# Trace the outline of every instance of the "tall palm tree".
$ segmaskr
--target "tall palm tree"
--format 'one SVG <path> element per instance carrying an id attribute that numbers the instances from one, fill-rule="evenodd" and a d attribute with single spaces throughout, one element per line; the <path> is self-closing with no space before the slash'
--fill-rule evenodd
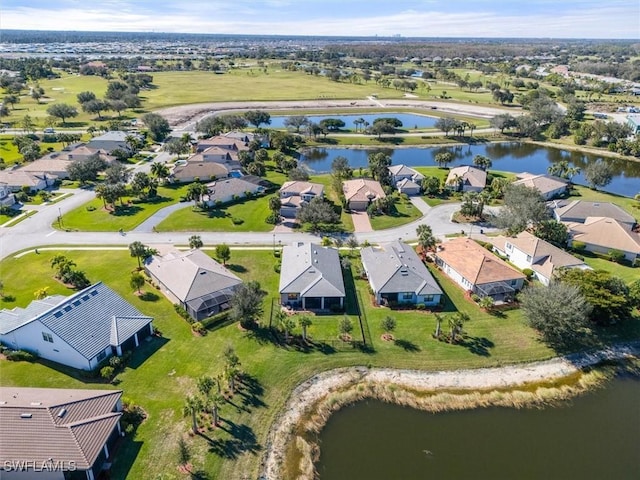
<path id="1" fill-rule="evenodd" d="M 159 179 L 164 180 L 170 176 L 170 172 L 168 166 L 164 163 L 156 162 L 151 164 L 150 170 L 152 175 Z"/>
<path id="2" fill-rule="evenodd" d="M 199 397 L 190 395 L 186 397 L 184 406 L 183 407 L 183 416 L 191 415 L 192 423 L 192 429 L 193 433 L 198 434 L 197 412 L 202 409 L 202 401 Z"/>
<path id="3" fill-rule="evenodd" d="M 147 247 L 139 241 L 135 241 L 129 245 L 129 249 L 131 257 L 136 257 L 138 264 L 138 269 L 141 270 L 141 258 L 144 258 L 147 254 Z"/>
<path id="4" fill-rule="evenodd" d="M 298 319 L 298 323 L 299 325 L 302 329 L 302 334 L 303 340 L 306 344 L 307 340 L 307 331 L 308 327 L 312 325 L 312 321 L 311 320 L 308 316 L 304 315 Z"/>

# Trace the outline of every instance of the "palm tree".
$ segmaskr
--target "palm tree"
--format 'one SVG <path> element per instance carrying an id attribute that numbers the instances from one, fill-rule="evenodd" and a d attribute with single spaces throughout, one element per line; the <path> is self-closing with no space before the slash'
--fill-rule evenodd
<path id="1" fill-rule="evenodd" d="M 164 180 L 170 176 L 170 172 L 168 167 L 165 163 L 156 162 L 151 164 L 150 170 L 151 174 L 155 176 L 156 178 Z"/>
<path id="2" fill-rule="evenodd" d="M 487 157 L 483 155 L 476 155 L 473 159 L 473 164 L 481 169 L 486 171 L 487 169 L 491 168 L 492 164 L 492 160 Z"/>
<path id="3" fill-rule="evenodd" d="M 219 424 L 219 412 L 220 406 L 224 403 L 225 399 L 221 393 L 217 392 L 212 395 L 210 400 L 212 407 L 213 425 L 216 426 Z"/>
<path id="4" fill-rule="evenodd" d="M 192 235 L 189 239 L 189 245 L 191 249 L 198 249 L 202 247 L 203 246 L 203 242 L 200 236 L 198 235 Z"/>
<path id="5" fill-rule="evenodd" d="M 201 201 L 202 197 L 207 191 L 207 187 L 199 182 L 192 182 L 188 187 L 186 197 L 190 200 L 194 200 L 194 210 L 197 205 L 197 203 Z"/>
<path id="6" fill-rule="evenodd" d="M 434 315 L 436 322 L 436 328 L 434 334 L 435 339 L 439 339 L 441 335 L 441 327 L 443 319 L 443 318 L 442 314 L 436 313 Z"/>
<path id="7" fill-rule="evenodd" d="M 147 256 L 148 250 L 146 246 L 139 241 L 135 241 L 129 245 L 129 249 L 131 257 L 136 257 L 138 264 L 138 270 L 142 269 L 141 264 L 141 258 L 145 258 Z"/>
<path id="8" fill-rule="evenodd" d="M 312 325 L 312 321 L 311 320 L 308 316 L 304 315 L 298 318 L 298 325 L 301 327 L 303 340 L 306 344 L 307 340 L 307 331 L 308 327 Z"/>
<path id="9" fill-rule="evenodd" d="M 354 251 L 359 245 L 357 239 L 352 235 L 347 238 L 346 244 L 350 250 L 352 256 Z"/>
<path id="10" fill-rule="evenodd" d="M 458 312 L 449 319 L 450 337 L 450 343 L 457 343 L 457 337 L 463 333 L 463 326 L 470 318 L 466 313 Z"/>
<path id="11" fill-rule="evenodd" d="M 435 155 L 434 159 L 437 165 L 438 164 L 441 168 L 445 168 L 447 164 L 451 163 L 453 160 L 453 155 L 449 152 L 442 152 Z"/>
<path id="12" fill-rule="evenodd" d="M 291 333 L 296 326 L 296 322 L 289 316 L 285 314 L 279 321 L 279 323 L 284 332 L 285 336 L 285 343 L 289 343 Z"/>
<path id="13" fill-rule="evenodd" d="M 433 249 L 436 245 L 437 241 L 434 235 L 430 226 L 425 224 L 422 224 L 417 227 L 416 232 L 418 236 L 418 242 L 421 247 L 425 250 Z"/>
<path id="14" fill-rule="evenodd" d="M 131 276 L 130 281 L 130 286 L 137 291 L 139 295 L 141 292 L 141 287 L 145 284 L 145 280 L 143 276 L 137 272 L 133 272 Z"/>
<path id="15" fill-rule="evenodd" d="M 101 184 L 95 187 L 95 189 L 96 197 L 103 200 L 103 205 L 106 210 L 107 203 L 106 201 L 107 187 L 105 184 Z"/>
<path id="16" fill-rule="evenodd" d="M 70 260 L 63 255 L 57 255 L 52 258 L 51 263 L 51 268 L 56 268 L 57 272 L 56 277 L 58 278 L 62 278 L 68 274 L 76 264 L 71 260 Z"/>
<path id="17" fill-rule="evenodd" d="M 192 430 L 194 434 L 198 434 L 197 412 L 202 409 L 202 402 L 200 398 L 196 396 L 190 395 L 186 397 L 184 406 L 183 407 L 183 416 L 191 415 L 192 423 Z"/>

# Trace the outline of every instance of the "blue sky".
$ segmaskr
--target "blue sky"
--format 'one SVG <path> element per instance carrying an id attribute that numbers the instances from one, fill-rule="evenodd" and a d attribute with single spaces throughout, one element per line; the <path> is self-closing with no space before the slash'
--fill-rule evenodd
<path id="1" fill-rule="evenodd" d="M 543 37 L 566 38 L 640 38 L 640 0 L 348 0 L 94 0 L 0 0 L 0 29 L 78 30 L 256 34 L 387 36 L 392 35 L 432 37 Z"/>

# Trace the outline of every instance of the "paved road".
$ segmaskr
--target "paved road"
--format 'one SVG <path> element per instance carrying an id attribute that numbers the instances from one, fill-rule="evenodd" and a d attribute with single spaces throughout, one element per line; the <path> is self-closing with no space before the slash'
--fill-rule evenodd
<path id="1" fill-rule="evenodd" d="M 184 232 L 152 233 L 153 223 L 171 212 L 166 209 L 160 211 L 150 220 L 142 224 L 133 231 L 122 235 L 117 232 L 71 232 L 54 229 L 52 225 L 57 222 L 59 214 L 64 214 L 90 201 L 95 195 L 92 190 L 74 190 L 74 195 L 55 204 L 43 206 L 38 213 L 9 228 L 0 228 L 0 259 L 24 249 L 52 245 L 103 245 L 126 246 L 137 240 L 149 245 L 171 245 L 178 244 L 187 245 L 189 237 L 195 233 L 199 234 L 205 244 L 215 245 L 223 242 L 233 246 L 266 245 L 277 243 L 287 244 L 300 241 L 321 241 L 320 237 L 312 234 L 297 232 Z M 418 225 L 424 223 L 431 226 L 435 235 L 442 237 L 448 234 L 475 231 L 479 234 L 479 227 L 452 223 L 451 216 L 460 206 L 456 203 L 438 205 L 429 209 L 424 217 L 406 225 L 386 230 L 358 233 L 354 235 L 359 242 L 379 243 L 400 239 L 410 241 L 416 238 L 415 232 Z M 179 204 L 166 208 L 173 209 L 184 208 L 185 204 Z M 486 232 L 492 231 L 492 228 L 484 228 Z M 489 207 L 489 211 L 496 209 Z"/>

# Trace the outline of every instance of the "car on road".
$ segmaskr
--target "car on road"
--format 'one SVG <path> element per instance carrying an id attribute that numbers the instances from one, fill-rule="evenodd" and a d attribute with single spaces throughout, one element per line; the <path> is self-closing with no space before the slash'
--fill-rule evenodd
<path id="1" fill-rule="evenodd" d="M 52 128 L 46 128 L 42 131 L 46 134 L 54 134 L 55 132 L 56 131 Z"/>

